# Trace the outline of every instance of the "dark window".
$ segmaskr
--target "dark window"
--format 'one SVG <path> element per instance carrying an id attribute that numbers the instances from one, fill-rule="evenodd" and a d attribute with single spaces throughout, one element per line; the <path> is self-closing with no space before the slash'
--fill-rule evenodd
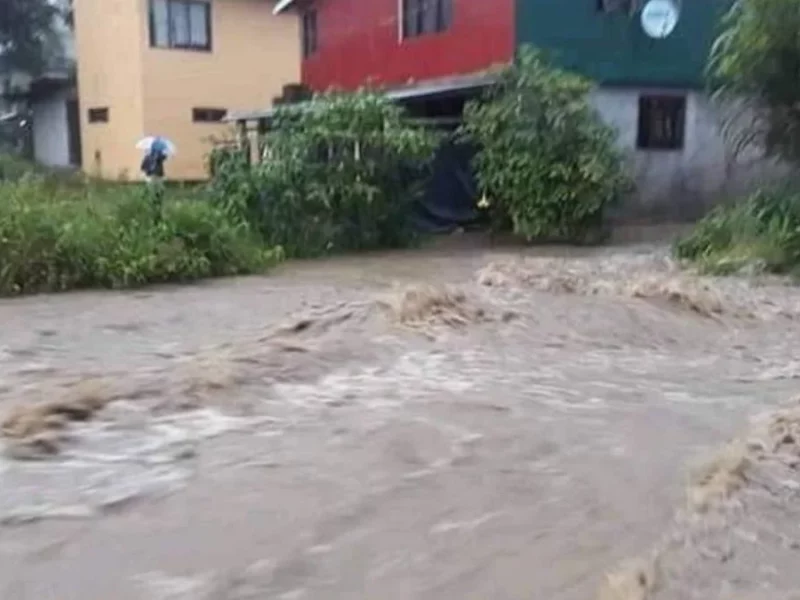
<path id="1" fill-rule="evenodd" d="M 685 139 L 686 98 L 682 96 L 670 96 L 640 96 L 639 101 L 639 108 L 637 146 L 642 149 L 677 150 L 683 148 Z"/>
<path id="2" fill-rule="evenodd" d="M 105 107 L 101 108 L 89 108 L 87 112 L 88 114 L 88 123 L 107 123 L 109 120 L 109 109 Z"/>
<path id="3" fill-rule="evenodd" d="M 192 108 L 192 119 L 194 122 L 209 123 L 217 123 L 222 121 L 227 114 L 227 110 L 218 108 Z"/>
<path id="4" fill-rule="evenodd" d="M 199 50 L 211 50 L 211 6 L 209 0 L 149 0 L 149 21 L 150 43 L 151 47 Z"/>
<path id="5" fill-rule="evenodd" d="M 70 165 L 77 166 L 81 166 L 82 155 L 80 131 L 80 109 L 77 99 L 69 99 L 66 104 L 67 120 L 68 142 L 68 152 Z"/>
<path id="6" fill-rule="evenodd" d="M 303 14 L 302 23 L 302 45 L 303 57 L 308 57 L 314 54 L 318 49 L 317 10 L 308 10 Z"/>
<path id="7" fill-rule="evenodd" d="M 402 34 L 403 38 L 417 37 L 422 35 L 440 33 L 449 29 L 452 24 L 453 17 L 452 0 L 402 0 L 403 17 L 402 21 L 403 29 Z"/>

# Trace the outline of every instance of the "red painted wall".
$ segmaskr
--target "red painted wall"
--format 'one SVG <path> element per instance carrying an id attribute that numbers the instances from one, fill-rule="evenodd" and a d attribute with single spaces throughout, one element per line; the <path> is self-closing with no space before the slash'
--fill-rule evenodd
<path id="1" fill-rule="evenodd" d="M 514 8 L 515 0 L 453 0 L 453 25 L 444 33 L 400 40 L 398 20 L 400 0 L 316 0 L 319 48 L 314 55 L 302 62 L 302 82 L 318 91 L 333 87 L 351 90 L 370 81 L 376 85 L 403 85 L 412 79 L 421 80 L 475 72 L 499 63 L 509 62 L 513 54 L 515 41 Z"/>

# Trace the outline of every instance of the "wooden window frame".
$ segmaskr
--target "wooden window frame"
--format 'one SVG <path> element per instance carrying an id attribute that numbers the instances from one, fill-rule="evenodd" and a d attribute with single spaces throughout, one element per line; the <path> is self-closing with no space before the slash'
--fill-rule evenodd
<path id="1" fill-rule="evenodd" d="M 108 123 L 110 119 L 110 111 L 108 107 L 93 107 L 88 109 L 87 110 L 87 120 L 89 124 L 95 124 Z"/>
<path id="2" fill-rule="evenodd" d="M 228 110 L 216 107 L 194 107 L 192 110 L 192 122 L 197 123 L 210 124 L 214 124 L 222 122 L 227 114 Z"/>
<path id="3" fill-rule="evenodd" d="M 318 52 L 319 48 L 318 11 L 314 8 L 310 8 L 302 13 L 301 28 L 301 34 L 302 38 L 301 43 L 302 55 L 304 59 L 308 58 L 314 55 Z"/>
<path id="4" fill-rule="evenodd" d="M 679 151 L 684 149 L 686 138 L 686 126 L 687 96 L 683 95 L 657 94 L 642 94 L 638 101 L 637 140 L 636 145 L 638 150 Z"/>
<path id="5" fill-rule="evenodd" d="M 400 36 L 401 40 L 413 39 L 425 36 L 445 33 L 453 27 L 454 17 L 454 0 L 398 0 L 400 13 Z M 435 15 L 431 18 L 427 11 L 435 11 Z M 428 25 L 433 21 L 433 26 Z"/>
<path id="6" fill-rule="evenodd" d="M 167 39 L 165 43 L 161 43 L 156 39 L 155 6 L 156 0 L 148 0 L 149 11 L 148 15 L 149 39 L 150 48 L 161 49 L 186 50 L 200 52 L 211 52 L 213 48 L 212 33 L 212 24 L 213 14 L 210 0 L 161 0 L 166 3 L 167 11 Z M 174 41 L 174 33 L 172 29 L 172 13 L 174 6 L 179 4 L 188 6 L 199 5 L 203 6 L 205 17 L 206 43 L 202 44 L 196 44 L 190 43 L 180 44 Z M 191 16 L 188 28 L 191 38 Z"/>

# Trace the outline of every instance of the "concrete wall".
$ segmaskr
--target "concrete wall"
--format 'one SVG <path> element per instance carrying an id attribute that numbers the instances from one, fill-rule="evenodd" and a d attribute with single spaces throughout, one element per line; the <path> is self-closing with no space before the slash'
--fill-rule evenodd
<path id="1" fill-rule="evenodd" d="M 75 44 L 78 61 L 78 88 L 81 114 L 82 162 L 84 170 L 91 175 L 111 179 L 137 177 L 141 156 L 134 146 L 143 133 L 142 54 L 146 23 L 145 0 L 74 0 L 75 32 Z M 88 123 L 88 111 L 93 108 L 109 108 L 109 123 Z"/>
<path id="2" fill-rule="evenodd" d="M 284 84 L 300 81 L 300 42 L 297 14 L 272 15 L 273 2 L 265 0 L 211 0 L 212 30 L 212 48 L 210 52 L 150 47 L 148 25 L 148 0 L 75 0 L 75 13 L 84 168 L 89 173 L 108 178 L 139 179 L 142 153 L 135 149 L 136 142 L 146 135 L 164 135 L 176 144 L 178 152 L 166 165 L 168 179 L 196 180 L 206 177 L 205 158 L 211 147 L 210 138 L 226 135 L 227 127 L 216 123 L 193 123 L 192 107 L 237 110 L 270 107 L 272 98 L 279 95 Z M 95 108 L 109 107 L 109 123 L 88 123 L 87 110 Z"/>
<path id="3" fill-rule="evenodd" d="M 179 152 L 166 165 L 167 177 L 188 180 L 204 179 L 207 175 L 205 165 L 206 156 L 212 147 L 210 138 L 229 135 L 229 126 L 215 123 L 193 123 L 192 108 L 216 108 L 228 110 L 243 110 L 271 107 L 273 97 L 281 95 L 282 85 L 300 81 L 300 42 L 299 23 L 296 13 L 292 12 L 276 16 L 271 13 L 274 3 L 264 0 L 214 0 L 212 4 L 212 52 L 192 51 L 149 47 L 146 31 L 142 32 L 143 52 L 143 84 L 144 134 L 149 135 L 162 135 L 174 142 Z"/>
<path id="4" fill-rule="evenodd" d="M 36 161 L 47 166 L 60 167 L 71 167 L 69 149 L 69 134 L 67 112 L 67 103 L 73 93 L 69 89 L 54 94 L 34 103 L 32 107 L 34 157 Z"/>
<path id="5" fill-rule="evenodd" d="M 779 176 L 784 171 L 773 163 L 749 159 L 745 162 L 735 159 L 720 130 L 720 115 L 704 94 L 696 91 L 687 91 L 685 143 L 681 150 L 642 150 L 636 148 L 638 125 L 638 100 L 641 93 L 658 93 L 660 90 L 635 88 L 601 88 L 593 93 L 593 103 L 598 111 L 618 132 L 620 145 L 629 157 L 636 180 L 637 190 L 620 211 L 620 218 L 637 219 L 674 220 L 693 219 L 705 213 L 717 202 L 749 191 L 759 184 Z"/>

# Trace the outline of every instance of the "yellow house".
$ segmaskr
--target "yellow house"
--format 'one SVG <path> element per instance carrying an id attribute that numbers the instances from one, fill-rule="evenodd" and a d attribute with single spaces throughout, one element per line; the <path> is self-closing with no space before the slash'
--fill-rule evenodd
<path id="1" fill-rule="evenodd" d="M 273 15 L 271 0 L 74 0 L 74 10 L 83 167 L 88 174 L 110 179 L 139 179 L 142 154 L 134 145 L 144 136 L 161 135 L 174 142 L 178 153 L 165 164 L 168 179 L 198 180 L 206 177 L 205 163 L 212 138 L 228 135 L 228 127 L 220 122 L 227 111 L 270 105 L 274 97 L 279 96 L 283 85 L 300 80 L 299 22 L 295 14 Z"/>

